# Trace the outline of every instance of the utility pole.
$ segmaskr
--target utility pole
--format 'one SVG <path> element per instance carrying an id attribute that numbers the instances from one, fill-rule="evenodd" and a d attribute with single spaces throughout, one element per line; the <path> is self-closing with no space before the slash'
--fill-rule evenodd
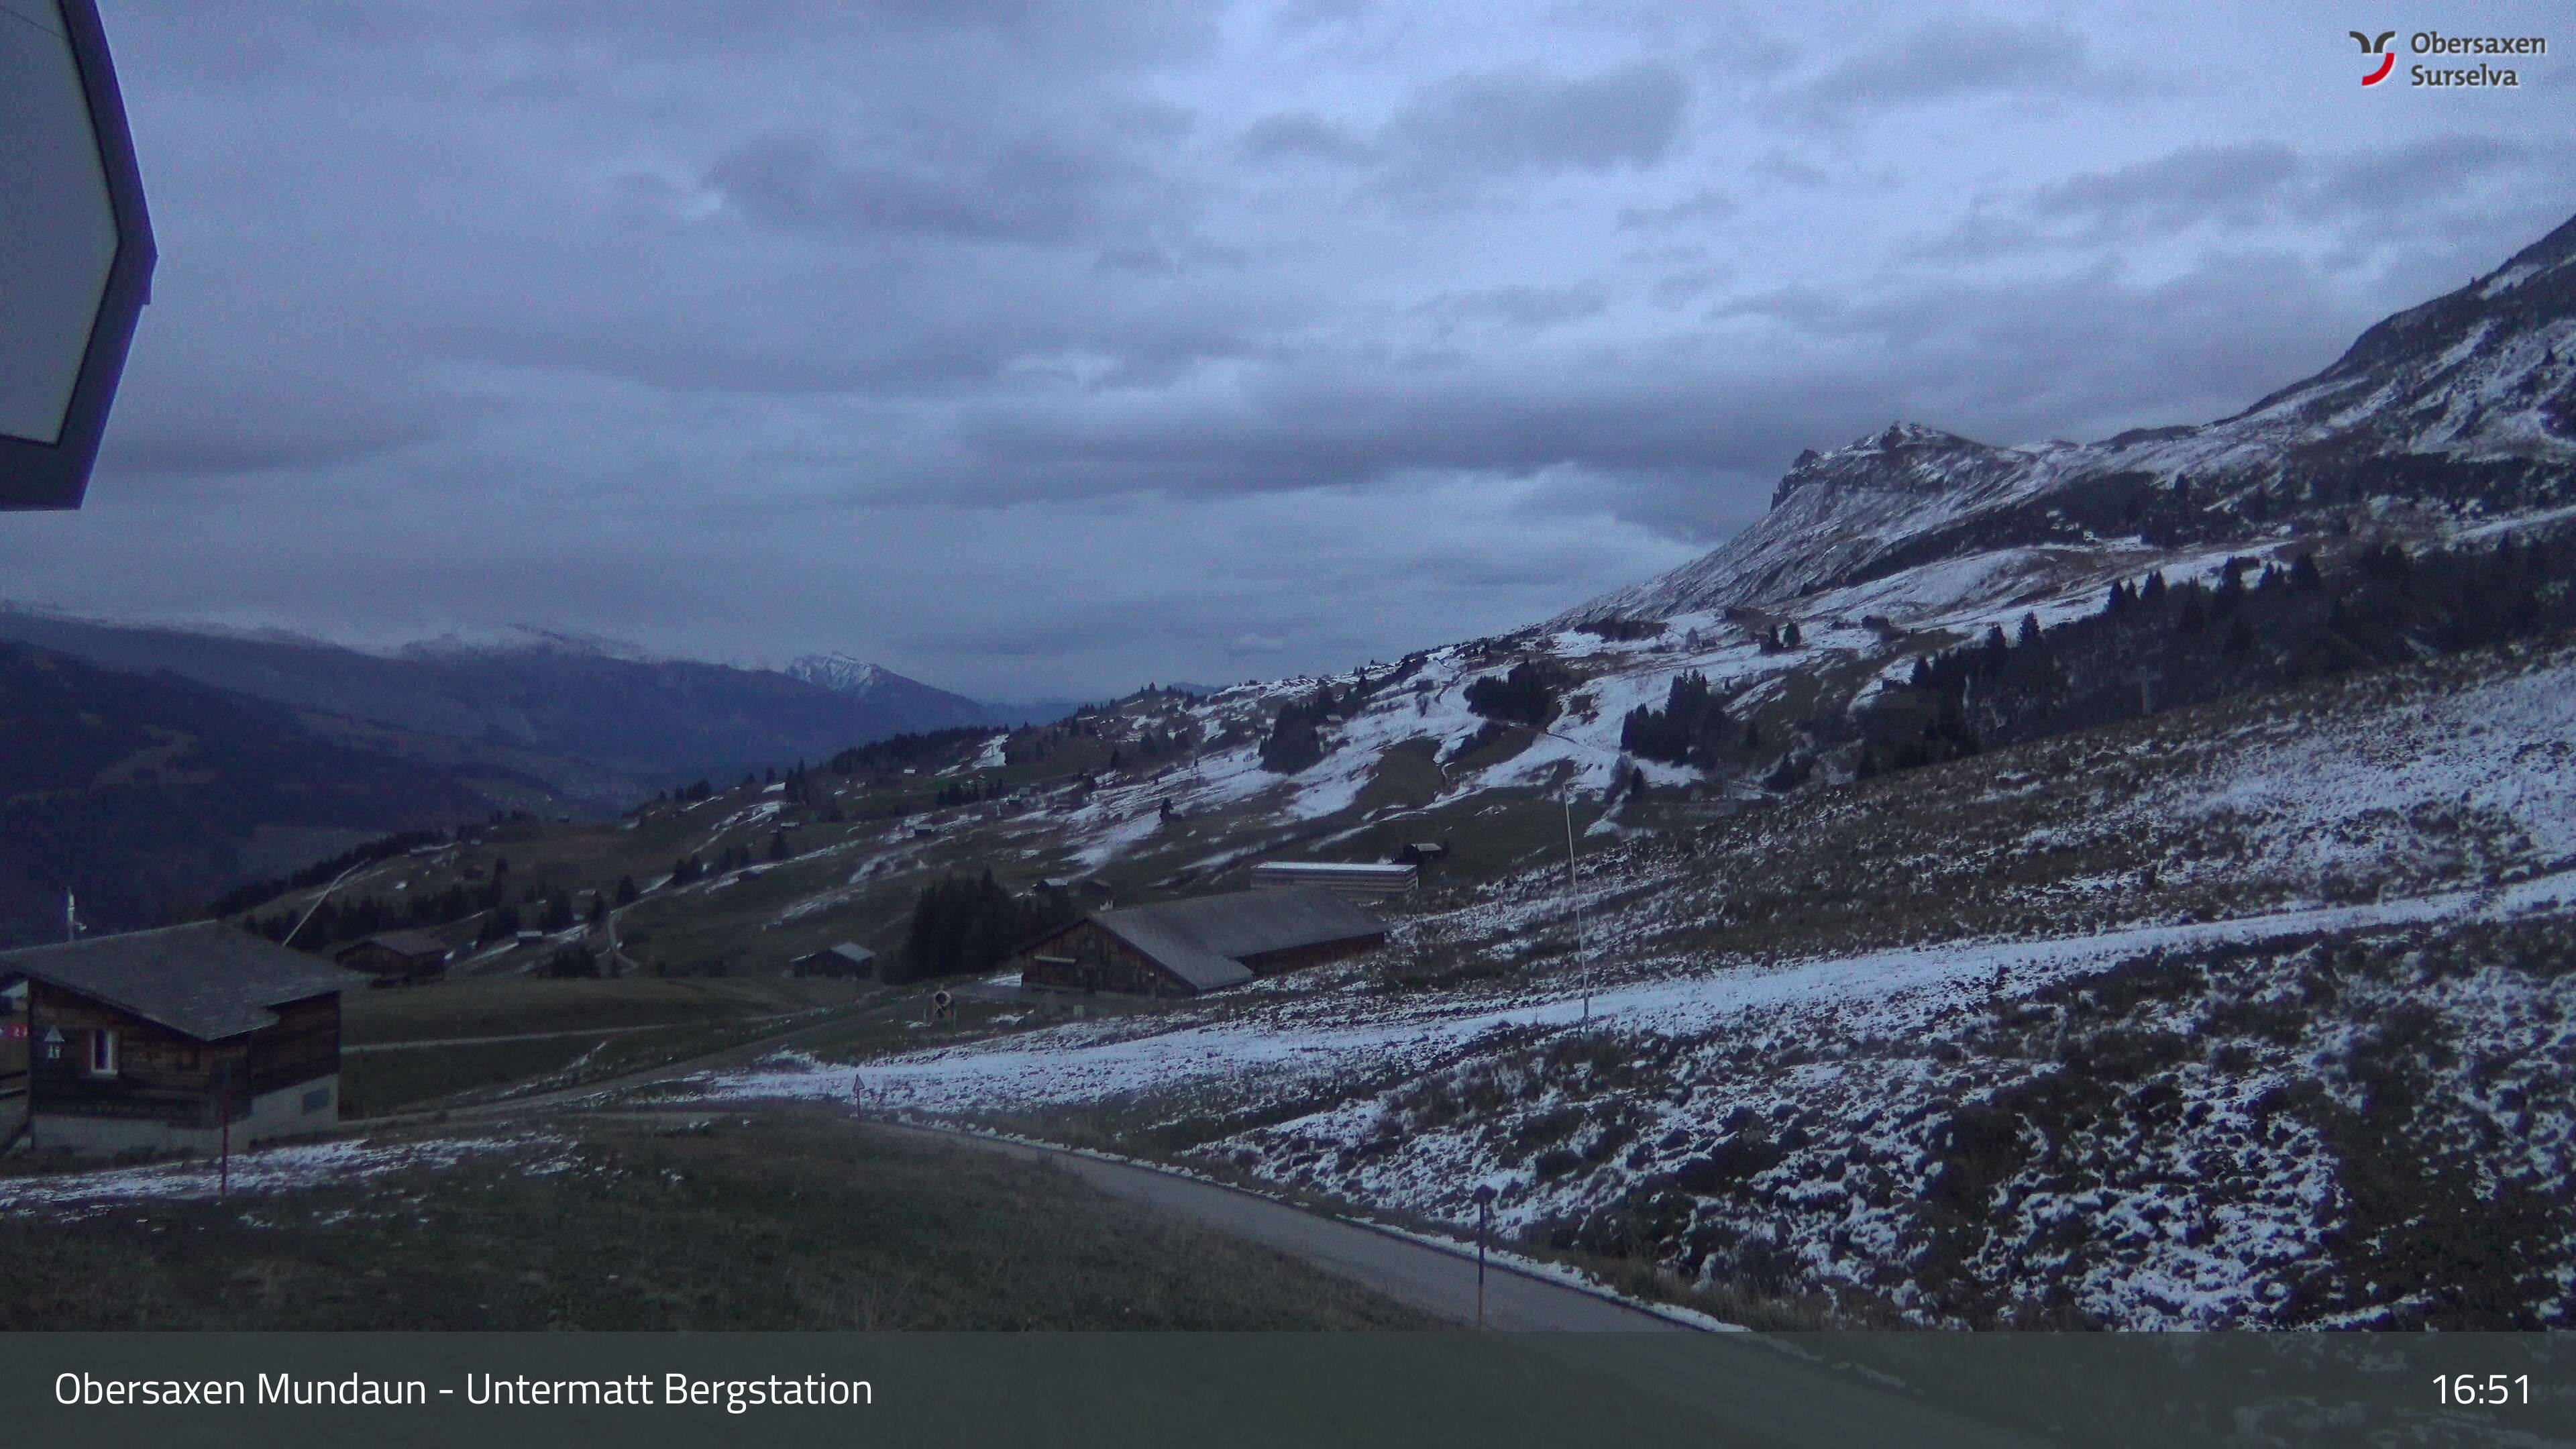
<path id="1" fill-rule="evenodd" d="M 1566 817 L 1568 852 L 1568 897 L 1574 925 L 1576 962 L 1582 981 L 1582 1021 L 1588 1024 L 1590 1001 L 1594 986 L 1583 952 L 1584 943 L 1572 808 L 1580 771 L 1568 779 L 1564 806 Z M 1595 745 L 1560 734 L 1543 726 L 1525 726 L 1535 733 L 1599 754 L 1610 755 L 1615 753 Z M 1625 755 L 1614 755 L 1624 761 Z"/>
<path id="2" fill-rule="evenodd" d="M 64 918 L 67 944 L 76 943 L 83 928 L 77 916 L 75 894 L 68 886 L 65 893 Z"/>
<path id="3" fill-rule="evenodd" d="M 1568 889 L 1574 929 L 1574 946 L 1577 968 L 1583 985 L 1582 1021 L 1588 1024 L 1590 999 L 1593 985 L 1583 951 L 1584 942 L 1576 858 L 1576 840 L 1573 826 L 1572 807 L 1575 790 L 1573 783 L 1569 779 L 1565 809 L 1568 851 Z"/>

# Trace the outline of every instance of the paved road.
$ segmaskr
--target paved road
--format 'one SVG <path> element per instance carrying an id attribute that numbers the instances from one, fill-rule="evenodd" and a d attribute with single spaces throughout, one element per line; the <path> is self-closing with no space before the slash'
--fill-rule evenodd
<path id="1" fill-rule="evenodd" d="M 2016 1449 L 2045 1442 L 1967 1418 L 1786 1353 L 1754 1334 L 1684 1332 L 1674 1321 L 1555 1282 L 1506 1269 L 1488 1268 L 1485 1323 L 1492 1329 L 1615 1334 L 1619 1337 L 1547 1337 L 1529 1340 L 1575 1375 L 1681 1409 L 1709 1430 L 1708 1444 L 1758 1446 L 1903 1446 L 1907 1449 Z M 1054 1165 L 1113 1197 L 1281 1251 L 1401 1302 L 1462 1324 L 1475 1321 L 1476 1264 L 1449 1251 L 1226 1187 L 1063 1150 L 926 1128 L 875 1123 L 868 1128 L 937 1140 Z"/>
<path id="2" fill-rule="evenodd" d="M 1048 1162 L 1113 1197 L 1193 1221 L 1241 1239 L 1271 1247 L 1368 1286 L 1404 1304 L 1462 1324 L 1475 1322 L 1477 1270 L 1472 1259 L 1342 1220 L 1320 1216 L 1265 1197 L 1146 1168 L 1049 1148 L 924 1128 L 871 1123 L 875 1129 L 975 1147 L 1005 1155 Z M 1506 1330 L 1674 1331 L 1682 1327 L 1672 1320 L 1559 1284 L 1494 1266 L 1486 1274 L 1485 1323 L 1490 1328 Z"/>

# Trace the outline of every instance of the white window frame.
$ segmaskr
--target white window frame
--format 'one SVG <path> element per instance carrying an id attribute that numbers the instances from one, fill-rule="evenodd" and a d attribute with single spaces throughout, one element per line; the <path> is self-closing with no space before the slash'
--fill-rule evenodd
<path id="1" fill-rule="evenodd" d="M 94 1077 L 112 1077 L 119 1074 L 118 1048 L 118 1034 L 114 1029 L 92 1029 L 87 1074 Z"/>

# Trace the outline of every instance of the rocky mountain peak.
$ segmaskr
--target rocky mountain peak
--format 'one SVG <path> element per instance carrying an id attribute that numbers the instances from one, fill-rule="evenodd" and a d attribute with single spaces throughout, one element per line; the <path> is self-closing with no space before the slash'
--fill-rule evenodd
<path id="1" fill-rule="evenodd" d="M 1822 455 L 1811 449 L 1801 453 L 1776 487 L 1771 506 L 1776 509 L 1801 490 L 1817 485 L 1921 495 L 1949 493 L 1990 480 L 1996 474 L 2023 465 L 2027 457 L 2016 450 L 1998 448 L 1928 426 L 1902 421 Z"/>

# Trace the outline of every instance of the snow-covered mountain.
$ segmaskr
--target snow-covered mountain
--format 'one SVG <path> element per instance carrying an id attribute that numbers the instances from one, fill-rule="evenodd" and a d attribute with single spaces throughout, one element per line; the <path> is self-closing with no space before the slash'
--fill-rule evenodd
<path id="1" fill-rule="evenodd" d="M 801 656 L 780 667 L 777 672 L 845 694 L 865 696 L 889 687 L 915 683 L 872 662 L 863 661 L 844 653 L 833 652 Z"/>
<path id="2" fill-rule="evenodd" d="M 837 651 L 803 656 L 777 667 L 776 672 L 907 720 L 906 729 L 918 731 L 940 728 L 1020 723 L 1017 712 L 930 686 L 868 661 Z"/>
<path id="3" fill-rule="evenodd" d="M 2023 575 L 2059 564 L 2079 568 L 2103 554 L 2416 521 L 2439 526 L 2551 511 L 2576 503 L 2576 220 L 2571 221 L 2470 285 L 2375 324 L 2332 367 L 2215 423 L 2133 431 L 2093 444 L 1997 447 L 1905 422 L 1827 453 L 1804 452 L 1778 486 L 1768 515 L 1718 549 L 1658 579 L 1585 603 L 1564 619 L 1659 618 L 1736 606 L 1771 605 L 1933 564 L 2019 550 Z"/>

